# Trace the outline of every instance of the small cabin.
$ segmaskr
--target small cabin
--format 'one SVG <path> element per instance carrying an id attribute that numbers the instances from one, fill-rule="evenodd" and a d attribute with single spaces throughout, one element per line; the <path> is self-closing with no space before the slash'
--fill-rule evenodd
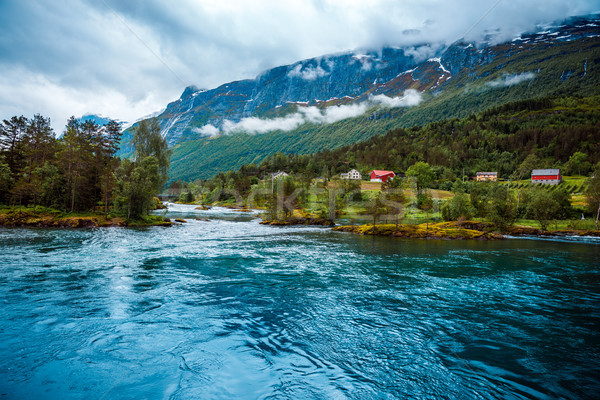
<path id="1" fill-rule="evenodd" d="M 476 175 L 476 181 L 497 181 L 498 173 L 496 172 L 477 172 Z"/>
<path id="2" fill-rule="evenodd" d="M 396 175 L 393 171 L 379 170 L 373 170 L 370 174 L 370 181 L 373 182 L 385 182 L 389 179 L 393 179 Z"/>
<path id="3" fill-rule="evenodd" d="M 562 177 L 559 169 L 536 169 L 532 171 L 531 178 L 531 182 L 534 183 L 556 185 L 562 182 Z"/>

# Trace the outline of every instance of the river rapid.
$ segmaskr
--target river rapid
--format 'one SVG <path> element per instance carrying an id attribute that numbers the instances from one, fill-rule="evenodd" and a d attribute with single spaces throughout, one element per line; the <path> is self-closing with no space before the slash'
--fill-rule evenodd
<path id="1" fill-rule="evenodd" d="M 0 399 L 541 399 L 591 399 L 600 397 L 600 242 L 512 239 L 501 241 L 460 241 L 414 240 L 356 236 L 319 227 L 276 227 L 260 225 L 253 215 L 217 208 L 203 212 L 191 206 L 171 205 L 168 216 L 188 219 L 188 223 L 168 228 L 32 229 L 0 228 Z"/>

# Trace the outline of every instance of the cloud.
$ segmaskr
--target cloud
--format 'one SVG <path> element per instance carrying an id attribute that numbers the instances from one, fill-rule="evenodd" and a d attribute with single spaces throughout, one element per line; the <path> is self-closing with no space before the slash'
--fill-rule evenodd
<path id="1" fill-rule="evenodd" d="M 328 75 L 328 72 L 323 69 L 319 66 L 315 68 L 310 66 L 303 69 L 301 64 L 299 64 L 287 73 L 289 77 L 295 77 L 310 81 L 314 80 L 321 77 Z"/>
<path id="2" fill-rule="evenodd" d="M 369 105 L 365 103 L 361 103 L 359 104 L 343 105 L 327 107 L 323 110 L 314 107 L 300 108 L 299 111 L 306 121 L 309 122 L 319 124 L 327 124 L 337 122 L 345 119 L 359 116 L 365 113 Z"/>
<path id="3" fill-rule="evenodd" d="M 378 103 L 386 107 L 392 108 L 416 106 L 422 101 L 422 97 L 421 93 L 416 90 L 412 89 L 407 89 L 402 97 L 389 97 L 382 94 L 370 97 L 372 102 Z"/>
<path id="4" fill-rule="evenodd" d="M 207 124 L 200 128 L 194 128 L 193 131 L 198 134 L 202 136 L 209 136 L 207 137 L 215 136 L 219 134 L 219 129 L 213 125 L 209 124 Z"/>
<path id="5" fill-rule="evenodd" d="M 14 115 L 23 115 L 31 119 L 36 112 L 51 118 L 51 123 L 56 135 L 62 133 L 68 118 L 73 115 L 79 117 L 95 110 L 94 114 L 132 123 L 141 116 L 146 115 L 146 111 L 161 103 L 161 94 L 151 90 L 143 97 L 132 103 L 123 92 L 113 88 L 104 88 L 100 96 L 96 90 L 84 86 L 78 87 L 65 86 L 49 79 L 45 75 L 28 73 L 20 68 L 7 68 L 0 75 L 0 94 L 2 114 L 0 118 L 7 119 Z M 14 85 L 15 81 L 19 81 L 19 85 Z"/>
<path id="6" fill-rule="evenodd" d="M 347 105 L 331 106 L 324 109 L 320 109 L 314 106 L 306 107 L 299 107 L 297 111 L 284 117 L 269 119 L 263 119 L 255 117 L 242 118 L 238 123 L 226 119 L 223 123 L 221 130 L 222 134 L 228 134 L 242 132 L 250 134 L 260 134 L 278 130 L 285 131 L 290 131 L 306 123 L 319 124 L 328 124 L 362 115 L 370 108 L 378 105 L 391 108 L 416 106 L 421 102 L 421 94 L 413 89 L 407 89 L 402 97 L 389 97 L 383 94 L 370 97 L 368 101 L 360 103 Z M 195 128 L 194 131 L 204 136 L 215 136 L 220 132 L 218 128 L 210 124 L 199 128 Z"/>
<path id="7" fill-rule="evenodd" d="M 0 91 L 0 118 L 8 118 L 13 115 L 41 113 L 62 126 L 71 114 L 95 113 L 122 120 L 133 120 L 157 110 L 178 97 L 186 86 L 192 84 L 205 88 L 213 88 L 230 81 L 252 78 L 268 68 L 291 64 L 303 59 L 355 49 L 377 49 L 384 45 L 413 47 L 421 60 L 434 57 L 429 50 L 415 47 L 426 42 L 440 46 L 464 37 L 468 40 L 476 40 L 491 32 L 492 42 L 513 38 L 524 30 L 533 30 L 537 25 L 573 15 L 587 14 L 598 10 L 598 0 L 536 0 L 494 3 L 471 0 L 444 1 L 440 0 L 291 0 L 283 2 L 279 0 L 234 0 L 219 2 L 208 0 L 180 0 L 176 5 L 160 0 L 101 1 L 83 0 L 62 0 L 58 2 L 2 0 L 0 4 L 0 68 L 3 76 Z M 305 80 L 327 73 L 326 64 L 297 72 Z"/>
<path id="8" fill-rule="evenodd" d="M 516 85 L 521 83 L 525 81 L 531 80 L 535 77 L 535 73 L 531 72 L 523 72 L 525 73 L 506 75 L 493 81 L 487 82 L 487 85 L 494 87 L 507 87 Z"/>
<path id="9" fill-rule="evenodd" d="M 405 54 L 410 55 L 408 56 L 413 56 L 416 62 L 422 62 L 426 60 L 435 56 L 442 49 L 443 45 L 440 43 L 433 43 L 429 44 L 420 46 L 411 46 L 405 49 Z"/>
<path id="10" fill-rule="evenodd" d="M 224 133 L 244 132 L 252 134 L 269 132 L 278 130 L 289 131 L 294 129 L 306 122 L 298 112 L 285 117 L 270 119 L 262 119 L 255 117 L 244 118 L 238 122 L 234 122 L 227 120 L 224 121 L 222 129 Z"/>

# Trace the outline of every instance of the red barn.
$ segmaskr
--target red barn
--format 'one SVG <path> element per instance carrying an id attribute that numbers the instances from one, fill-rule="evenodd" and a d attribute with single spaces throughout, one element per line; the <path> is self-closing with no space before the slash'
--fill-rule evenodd
<path id="1" fill-rule="evenodd" d="M 395 177 L 395 173 L 393 171 L 377 170 L 373 170 L 370 174 L 370 181 L 373 182 L 385 182 L 389 179 L 391 179 Z"/>
<path id="2" fill-rule="evenodd" d="M 559 169 L 536 169 L 532 171 L 531 179 L 532 183 L 553 184 L 558 184 L 562 181 L 562 177 Z"/>

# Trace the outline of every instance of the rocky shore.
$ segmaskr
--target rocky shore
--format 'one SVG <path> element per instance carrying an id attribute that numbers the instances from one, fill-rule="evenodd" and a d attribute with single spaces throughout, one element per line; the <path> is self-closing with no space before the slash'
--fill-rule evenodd
<path id="1" fill-rule="evenodd" d="M 398 225 L 398 227 L 394 224 L 381 224 L 373 226 L 372 224 L 339 226 L 331 229 L 335 231 L 348 232 L 364 235 L 387 236 L 409 238 L 436 239 L 444 239 L 463 240 L 467 239 L 488 240 L 504 239 L 503 235 L 490 231 L 488 224 L 475 222 L 458 224 L 457 222 L 444 222 L 442 223 L 435 223 L 415 225 Z"/>
<path id="2" fill-rule="evenodd" d="M 319 218 L 315 217 L 293 217 L 288 219 L 282 220 L 264 220 L 259 223 L 265 225 L 280 226 L 303 225 L 328 226 L 334 226 L 335 224 L 334 222 L 328 219 Z"/>
<path id="3" fill-rule="evenodd" d="M 462 223 L 451 221 L 452 222 L 435 223 L 415 225 L 399 225 L 397 230 L 395 224 L 378 224 L 374 228 L 372 224 L 360 225 L 339 226 L 331 229 L 335 231 L 349 232 L 364 235 L 386 236 L 412 238 L 466 240 L 464 239 L 492 240 L 503 239 L 507 236 L 565 237 L 570 236 L 587 236 L 600 237 L 600 231 L 582 230 L 570 230 L 544 231 L 531 227 L 527 227 L 517 226 L 508 228 L 500 233 L 496 230 L 492 224 L 484 222 L 468 221 Z"/>

